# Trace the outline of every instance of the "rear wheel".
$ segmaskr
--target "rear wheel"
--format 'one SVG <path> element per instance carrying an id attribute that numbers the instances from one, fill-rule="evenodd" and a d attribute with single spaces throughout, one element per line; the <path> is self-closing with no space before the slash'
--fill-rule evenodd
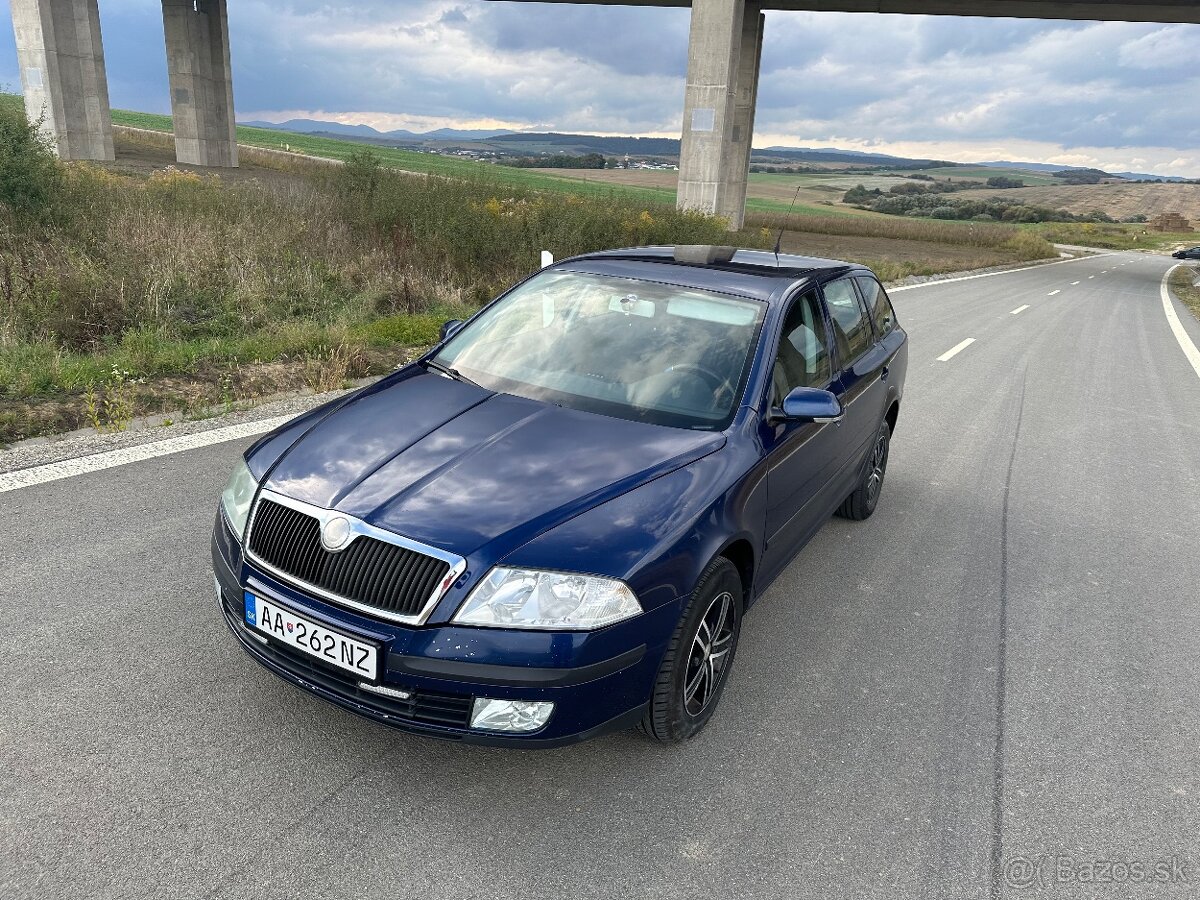
<path id="1" fill-rule="evenodd" d="M 719 556 L 705 570 L 684 611 L 660 668 L 649 707 L 640 725 L 641 731 L 663 743 L 677 743 L 691 738 L 705 726 L 715 710 L 731 670 L 740 632 L 743 597 L 741 579 L 737 569 L 729 560 Z"/>
<path id="2" fill-rule="evenodd" d="M 875 510 L 881 493 L 889 455 L 891 430 L 886 420 L 880 426 L 863 479 L 853 492 L 843 503 L 837 512 L 840 516 L 853 520 L 866 520 Z"/>

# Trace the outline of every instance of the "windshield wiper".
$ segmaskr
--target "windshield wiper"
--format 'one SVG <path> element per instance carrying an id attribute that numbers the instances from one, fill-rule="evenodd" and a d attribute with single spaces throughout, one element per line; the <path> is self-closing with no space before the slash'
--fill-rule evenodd
<path id="1" fill-rule="evenodd" d="M 481 387 L 480 385 L 464 375 L 456 369 L 444 365 L 431 359 L 423 361 L 424 366 L 448 377 L 477 387 Z"/>

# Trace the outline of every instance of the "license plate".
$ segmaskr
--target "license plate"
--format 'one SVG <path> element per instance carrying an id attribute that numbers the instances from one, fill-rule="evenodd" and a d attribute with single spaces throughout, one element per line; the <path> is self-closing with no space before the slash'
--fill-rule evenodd
<path id="1" fill-rule="evenodd" d="M 378 647 L 327 628 L 282 606 L 246 591 L 244 595 L 246 625 L 309 655 L 350 672 L 366 680 L 377 680 Z"/>

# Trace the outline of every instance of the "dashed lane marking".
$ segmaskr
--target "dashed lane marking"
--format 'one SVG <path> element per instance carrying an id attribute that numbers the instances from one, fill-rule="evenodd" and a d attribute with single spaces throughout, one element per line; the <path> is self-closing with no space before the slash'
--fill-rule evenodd
<path id="1" fill-rule="evenodd" d="M 975 342 L 975 338 L 968 338 L 958 344 L 937 358 L 938 361 L 943 362 L 947 361 Z"/>
<path id="2" fill-rule="evenodd" d="M 1095 259 L 1113 254 L 1097 254 L 1090 256 L 1078 257 L 1014 269 L 963 276 L 926 282 L 919 284 L 902 286 L 888 289 L 889 294 L 916 289 L 979 279 L 1013 274 L 1060 265 Z"/>

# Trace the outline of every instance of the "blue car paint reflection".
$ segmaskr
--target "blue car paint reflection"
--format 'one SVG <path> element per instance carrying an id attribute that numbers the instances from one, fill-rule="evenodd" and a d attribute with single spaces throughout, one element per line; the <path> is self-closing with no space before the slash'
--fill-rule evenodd
<path id="1" fill-rule="evenodd" d="M 677 427 L 570 408 L 446 377 L 422 364 L 431 353 L 376 383 L 306 414 L 258 441 L 244 457 L 261 488 L 464 558 L 467 567 L 419 625 L 391 621 L 353 609 L 250 561 L 220 513 L 212 537 L 214 568 L 227 620 L 247 651 L 276 674 L 361 715 L 408 731 L 470 741 L 549 747 L 630 725 L 642 718 L 669 644 L 699 578 L 716 556 L 734 562 L 743 582 L 743 605 L 748 609 L 864 477 L 880 422 L 895 427 L 907 363 L 906 335 L 892 317 L 886 333 L 868 303 L 877 285 L 868 269 L 842 262 L 740 251 L 729 262 L 706 265 L 676 263 L 670 249 L 640 249 L 579 256 L 544 271 L 619 278 L 726 294 L 762 304 L 762 315 L 726 427 L 717 430 Z M 496 566 L 576 572 L 622 580 L 637 595 L 643 614 L 593 631 L 537 631 L 457 625 L 451 619 L 482 577 Z M 846 415 L 837 422 L 783 421 L 771 400 L 783 325 L 798 296 L 820 297 L 821 285 L 846 278 L 858 281 L 871 347 L 857 359 L 845 360 L 831 327 L 826 350 L 833 364 L 827 389 L 840 399 Z M 378 643 L 384 664 L 378 685 L 355 684 L 285 652 L 243 624 L 242 596 L 248 589 L 340 633 Z M 411 712 L 417 704 L 468 709 L 477 697 L 555 702 L 552 718 L 533 735 L 496 735 Z"/>

